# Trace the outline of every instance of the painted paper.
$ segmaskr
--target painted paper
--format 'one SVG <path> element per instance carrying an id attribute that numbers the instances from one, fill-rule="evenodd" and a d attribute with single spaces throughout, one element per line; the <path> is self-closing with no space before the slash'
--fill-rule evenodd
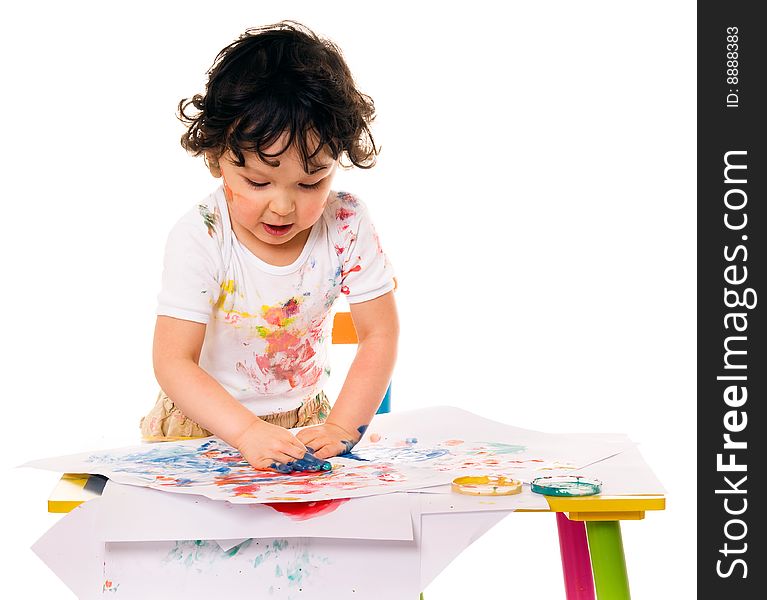
<path id="1" fill-rule="evenodd" d="M 632 446 L 594 438 L 543 433 L 507 426 L 449 406 L 376 416 L 365 437 L 350 453 L 331 459 L 334 468 L 329 472 L 296 472 L 288 474 L 254 470 L 233 447 L 214 437 L 188 441 L 151 444 L 37 461 L 25 465 L 67 472 L 99 473 L 117 482 L 186 494 L 194 494 L 235 503 L 305 502 L 358 497 L 421 489 L 448 483 L 460 475 L 500 474 L 527 482 L 540 475 L 572 472 L 616 454 Z"/>

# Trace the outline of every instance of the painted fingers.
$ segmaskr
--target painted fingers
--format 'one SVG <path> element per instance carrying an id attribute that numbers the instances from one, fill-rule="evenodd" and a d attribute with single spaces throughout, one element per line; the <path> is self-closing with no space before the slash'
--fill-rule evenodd
<path id="1" fill-rule="evenodd" d="M 349 432 L 338 426 L 333 424 L 325 423 L 326 424 L 306 428 L 297 433 L 297 438 L 307 446 L 314 449 L 313 455 L 319 459 L 325 459 L 350 452 L 358 440 L 360 436 L 352 436 Z"/>
<path id="2" fill-rule="evenodd" d="M 278 465 L 284 465 L 303 459 L 306 453 L 306 448 L 294 435 L 284 428 L 259 420 L 250 425 L 238 440 L 237 447 L 244 457 L 254 468 L 262 470 L 276 470 L 280 472 L 287 472 Z"/>
<path id="3" fill-rule="evenodd" d="M 323 472 L 330 471 L 332 467 L 331 463 L 316 457 L 313 453 L 313 449 L 307 446 L 305 455 L 301 459 L 284 463 L 278 463 L 271 465 L 272 469 L 280 473 L 301 472 Z"/>

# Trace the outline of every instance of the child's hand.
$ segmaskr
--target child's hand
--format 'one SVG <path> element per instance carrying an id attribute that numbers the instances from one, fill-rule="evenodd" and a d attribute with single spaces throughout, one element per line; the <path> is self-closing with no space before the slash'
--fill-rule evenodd
<path id="1" fill-rule="evenodd" d="M 243 456 L 254 468 L 262 470 L 278 470 L 280 465 L 303 458 L 306 452 L 304 445 L 291 433 L 285 428 L 271 424 L 259 419 L 251 424 L 240 436 L 236 443 L 237 448 Z"/>
<path id="2" fill-rule="evenodd" d="M 359 433 L 353 434 L 339 426 L 331 423 L 325 423 L 321 425 L 309 427 L 298 432 L 296 436 L 304 445 L 313 449 L 315 458 L 324 459 L 350 452 L 351 450 L 361 437 Z"/>

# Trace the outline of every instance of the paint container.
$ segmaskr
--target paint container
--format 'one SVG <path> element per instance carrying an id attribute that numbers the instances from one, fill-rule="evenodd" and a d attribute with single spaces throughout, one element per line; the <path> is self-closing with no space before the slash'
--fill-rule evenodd
<path id="1" fill-rule="evenodd" d="M 602 482 L 596 479 L 567 475 L 569 476 L 554 476 L 538 477 L 531 482 L 531 490 L 536 493 L 548 496 L 573 497 L 600 494 Z"/>
<path id="2" fill-rule="evenodd" d="M 453 492 L 467 495 L 500 496 L 517 494 L 522 491 L 522 483 L 517 480 L 508 478 L 501 476 L 465 476 L 454 479 L 451 487 Z"/>

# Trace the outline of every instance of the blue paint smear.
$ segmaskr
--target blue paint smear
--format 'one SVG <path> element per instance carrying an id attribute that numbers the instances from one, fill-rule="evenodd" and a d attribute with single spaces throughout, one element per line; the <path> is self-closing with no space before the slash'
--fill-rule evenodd
<path id="1" fill-rule="evenodd" d="M 371 459 L 367 459 L 360 456 L 354 453 L 348 452 L 345 453 L 341 455 L 344 458 L 360 461 L 368 462 Z"/>
<path id="2" fill-rule="evenodd" d="M 389 447 L 377 445 L 362 447 L 357 447 L 355 459 L 376 462 L 398 463 L 402 464 L 429 461 L 450 453 L 449 449 L 443 448 L 420 448 L 414 445 L 410 445 L 402 447 Z M 348 455 L 344 455 L 344 458 L 352 458 Z"/>
<path id="3" fill-rule="evenodd" d="M 186 487 L 209 483 L 212 476 L 216 478 L 223 477 L 233 473 L 250 472 L 254 470 L 242 456 L 239 451 L 218 439 L 206 440 L 199 443 L 179 445 L 156 444 L 145 450 L 130 452 L 122 455 L 106 454 L 92 454 L 85 462 L 105 467 L 114 472 L 131 473 L 153 482 L 159 477 L 171 477 L 172 481 L 162 482 L 167 484 Z M 200 481 L 208 479 L 208 483 Z"/>
<path id="4" fill-rule="evenodd" d="M 293 468 L 292 463 L 282 464 L 284 463 L 274 463 L 274 462 L 270 464 L 270 468 L 280 473 L 289 473 L 293 472 Z"/>
<path id="5" fill-rule="evenodd" d="M 280 472 L 285 473 L 297 471 L 302 472 L 311 472 L 328 471 L 332 470 L 332 464 L 328 461 L 316 458 L 313 454 L 314 450 L 307 446 L 304 456 L 300 459 L 283 464 L 281 463 L 272 463 L 271 467 Z"/>

